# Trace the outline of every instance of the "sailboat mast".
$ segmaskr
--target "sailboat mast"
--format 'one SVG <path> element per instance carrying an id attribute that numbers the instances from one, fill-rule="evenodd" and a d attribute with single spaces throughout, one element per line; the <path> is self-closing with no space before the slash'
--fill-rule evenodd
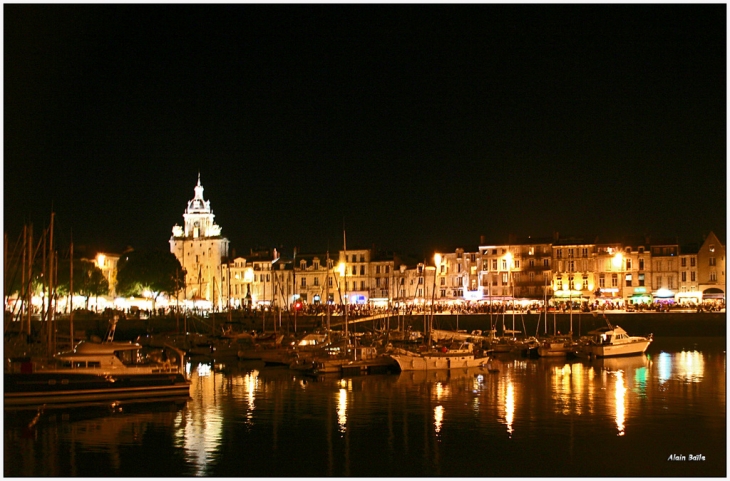
<path id="1" fill-rule="evenodd" d="M 344 275 L 344 283 L 345 297 L 344 301 L 345 317 L 345 335 L 348 340 L 349 345 L 348 318 L 348 311 L 349 305 L 347 291 L 347 260 L 346 237 L 346 232 L 343 225 L 343 237 L 344 263 L 345 268 Z"/>
<path id="2" fill-rule="evenodd" d="M 49 275 L 49 294 L 50 292 L 49 307 L 50 311 L 48 316 L 51 338 L 51 352 L 56 351 L 56 337 L 55 314 L 55 308 L 57 301 L 56 296 L 56 292 L 58 262 L 54 246 L 54 230 L 55 212 L 52 212 L 49 234 L 49 258 L 51 267 Z"/>
<path id="3" fill-rule="evenodd" d="M 23 233 L 23 247 L 21 275 L 21 291 L 23 299 L 22 306 L 19 313 L 20 323 L 20 332 L 23 333 L 25 328 L 23 323 L 24 317 L 24 313 L 22 307 L 25 307 L 27 310 L 27 295 L 25 291 L 26 287 L 27 259 L 28 253 L 28 247 L 27 249 L 28 241 L 28 226 L 24 224 Z"/>
<path id="4" fill-rule="evenodd" d="M 573 328 L 573 321 L 572 323 L 573 317 L 573 313 L 572 294 L 572 289 L 569 293 L 570 313 L 570 327 L 569 332 L 572 336 Z"/>
<path id="5" fill-rule="evenodd" d="M 73 350 L 74 342 L 74 322 L 73 299 L 73 252 L 74 254 L 73 247 L 72 233 L 71 231 L 70 254 L 70 267 L 69 290 L 69 332 L 71 347 Z"/>
<path id="6" fill-rule="evenodd" d="M 329 266 L 330 262 L 328 249 L 326 253 L 326 258 L 327 274 L 325 280 L 325 291 L 326 313 L 326 319 L 327 333 L 329 336 L 330 328 L 330 313 L 329 290 Z"/>

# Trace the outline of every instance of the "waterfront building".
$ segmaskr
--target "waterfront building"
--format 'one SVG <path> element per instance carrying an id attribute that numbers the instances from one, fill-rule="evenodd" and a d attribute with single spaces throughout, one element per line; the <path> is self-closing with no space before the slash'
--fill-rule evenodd
<path id="1" fill-rule="evenodd" d="M 676 239 L 651 239 L 650 250 L 651 248 L 651 282 L 652 296 L 655 301 L 674 301 L 678 286 L 679 261 L 679 245 Z"/>
<path id="2" fill-rule="evenodd" d="M 280 255 L 272 263 L 273 295 L 273 303 L 274 307 L 286 310 L 294 300 L 295 286 L 295 272 L 293 260 Z"/>
<path id="3" fill-rule="evenodd" d="M 697 242 L 680 246 L 679 259 L 678 286 L 678 291 L 675 295 L 675 299 L 679 304 L 690 305 L 700 305 L 702 302 L 702 293 L 699 289 L 698 284 L 698 269 L 697 256 L 699 249 Z"/>
<path id="4" fill-rule="evenodd" d="M 620 306 L 624 304 L 625 295 L 626 277 L 632 275 L 627 273 L 627 269 L 633 264 L 630 254 L 622 246 L 621 242 L 598 242 L 593 253 L 594 260 L 588 262 L 588 271 L 585 275 L 589 280 L 587 286 L 587 291 L 595 296 L 593 300 L 598 302 L 599 307 L 614 306 Z"/>
<path id="5" fill-rule="evenodd" d="M 172 236 L 169 241 L 171 253 L 175 255 L 182 267 L 186 272 L 186 283 L 183 295 L 186 300 L 197 302 L 205 306 L 209 304 L 218 309 L 225 305 L 226 299 L 222 289 L 221 280 L 223 262 L 228 256 L 229 242 L 221 233 L 221 227 L 214 222 L 214 215 L 210 205 L 210 201 L 206 201 L 203 196 L 204 189 L 198 176 L 198 182 L 194 189 L 194 198 L 189 201 L 183 215 L 184 225 L 174 225 L 172 231 Z"/>
<path id="6" fill-rule="evenodd" d="M 246 259 L 248 265 L 250 265 L 253 273 L 253 280 L 251 284 L 251 295 L 253 306 L 258 307 L 272 305 L 275 297 L 274 287 L 275 279 L 273 273 L 273 267 L 279 256 L 276 250 L 261 249 L 263 250 L 252 251 L 250 258 Z"/>
<path id="7" fill-rule="evenodd" d="M 327 260 L 327 254 L 315 254 L 297 253 L 294 260 L 294 276 L 296 280 L 295 297 L 305 303 L 314 305 L 321 304 L 328 302 L 334 303 L 336 298 L 336 289 L 333 269 L 334 265 L 334 259 Z"/>
<path id="8" fill-rule="evenodd" d="M 483 289 L 484 298 L 492 302 L 512 299 L 512 286 L 510 276 L 510 271 L 512 267 L 513 254 L 510 251 L 510 245 L 486 244 L 482 241 L 479 249 L 481 261 L 481 265 L 480 282 Z"/>
<path id="9" fill-rule="evenodd" d="M 725 247 L 716 235 L 711 231 L 704 240 L 697 254 L 698 271 L 698 288 L 702 293 L 702 297 L 703 301 L 712 302 L 725 299 L 726 287 L 726 266 Z"/>
<path id="10" fill-rule="evenodd" d="M 546 296 L 552 296 L 550 285 L 552 253 L 550 238 L 519 238 L 515 236 L 510 236 L 511 251 L 513 252 L 513 269 L 512 278 L 515 298 L 528 301 L 543 301 Z"/>
<path id="11" fill-rule="evenodd" d="M 579 237 L 561 238 L 556 234 L 552 244 L 553 302 L 579 303 L 590 300 L 595 294 L 596 286 L 600 287 L 600 277 L 596 280 L 596 271 L 595 258 L 598 254 L 596 242 Z M 613 276 L 609 282 L 609 287 L 613 287 Z"/>
<path id="12" fill-rule="evenodd" d="M 222 290 L 227 297 L 226 305 L 233 309 L 238 309 L 246 307 L 251 307 L 252 303 L 251 285 L 253 281 L 253 268 L 247 265 L 247 260 L 243 257 L 236 257 L 227 261 L 222 267 L 223 271 L 221 276 L 223 288 Z"/>
<path id="13" fill-rule="evenodd" d="M 116 298 L 117 272 L 117 268 L 118 262 L 121 256 L 120 255 L 106 252 L 98 252 L 91 261 L 95 266 L 100 269 L 108 283 L 109 289 L 108 295 Z"/>
<path id="14" fill-rule="evenodd" d="M 476 252 L 465 252 L 465 248 L 456 248 L 454 252 L 444 253 L 438 253 L 434 255 L 434 267 L 424 265 L 425 272 L 431 280 L 431 286 L 424 286 L 424 292 L 439 301 L 449 301 L 478 300 L 482 298 L 483 294 L 480 286 L 478 265 L 481 259 Z"/>
<path id="15" fill-rule="evenodd" d="M 427 286 L 426 277 L 426 264 L 423 262 L 419 262 L 414 265 L 409 266 L 405 264 L 401 265 L 399 280 L 400 281 L 399 296 L 396 301 L 407 305 L 416 304 L 424 304 L 431 291 Z M 429 278 L 433 283 L 433 276 Z M 434 268 L 431 272 L 435 272 Z"/>
<path id="16" fill-rule="evenodd" d="M 370 304 L 376 307 L 386 307 L 390 305 L 390 301 L 395 295 L 394 284 L 395 265 L 399 260 L 395 253 L 391 252 L 381 252 L 373 251 L 371 253 L 369 267 L 369 280 L 370 286 L 368 294 Z"/>
<path id="17" fill-rule="evenodd" d="M 624 239 L 623 246 L 624 287 L 623 296 L 627 305 L 649 304 L 652 302 L 651 289 L 648 282 L 651 277 L 651 268 L 649 242 L 647 238 L 643 237 L 628 237 Z"/>
<path id="18" fill-rule="evenodd" d="M 222 291 L 228 300 L 227 305 L 234 309 L 243 308 L 257 308 L 263 306 L 288 306 L 292 293 L 292 275 L 291 263 L 284 260 L 276 249 L 251 249 L 250 255 L 243 257 L 236 257 L 222 266 Z"/>
<path id="19" fill-rule="evenodd" d="M 339 252 L 339 256 L 338 267 L 340 288 L 347 304 L 367 304 L 368 300 L 368 270 L 371 253 L 370 249 L 347 249 Z"/>

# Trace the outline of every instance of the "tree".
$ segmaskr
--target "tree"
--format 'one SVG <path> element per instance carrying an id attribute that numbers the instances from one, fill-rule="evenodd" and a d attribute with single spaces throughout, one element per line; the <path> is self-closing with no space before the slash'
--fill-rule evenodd
<path id="1" fill-rule="evenodd" d="M 158 250 L 148 250 L 146 251 L 132 251 L 122 257 L 118 263 L 117 284 L 117 290 L 120 295 L 127 296 L 137 296 L 146 291 L 151 292 L 153 301 L 153 309 L 159 295 L 164 294 L 172 297 L 185 286 L 185 273 L 176 257 L 170 252 Z"/>
<path id="2" fill-rule="evenodd" d="M 108 281 L 105 277 L 101 269 L 92 262 L 87 260 L 73 260 L 73 290 L 75 295 L 80 295 L 86 297 L 86 306 L 87 310 L 90 297 L 94 296 L 105 295 L 109 293 L 109 288 Z M 56 291 L 58 295 L 64 296 L 69 294 L 70 286 L 70 278 L 69 259 L 59 262 Z"/>

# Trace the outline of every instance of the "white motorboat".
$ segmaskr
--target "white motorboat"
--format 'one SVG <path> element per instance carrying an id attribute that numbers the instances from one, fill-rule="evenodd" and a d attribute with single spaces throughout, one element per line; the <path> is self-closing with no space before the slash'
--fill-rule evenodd
<path id="1" fill-rule="evenodd" d="M 148 356 L 144 354 L 142 344 L 127 342 L 110 342 L 96 343 L 81 341 L 73 350 L 57 354 L 50 359 L 40 360 L 25 359 L 20 362 L 9 364 L 4 375 L 4 395 L 5 409 L 32 409 L 38 407 L 64 407 L 90 403 L 111 402 L 122 402 L 136 400 L 156 400 L 185 397 L 189 397 L 190 381 L 186 378 L 183 363 L 184 355 L 181 351 L 170 346 L 168 351 L 156 350 Z"/>
<path id="2" fill-rule="evenodd" d="M 464 342 L 458 345 L 452 345 L 451 348 L 444 346 L 440 348 L 417 353 L 401 349 L 394 349 L 389 355 L 398 365 L 401 371 L 413 371 L 436 370 L 476 367 L 485 367 L 490 359 L 488 355 L 478 354 L 474 351 L 474 345 L 469 342 Z"/>
<path id="3" fill-rule="evenodd" d="M 589 332 L 585 338 L 580 342 L 575 350 L 575 354 L 581 357 L 606 357 L 632 355 L 641 354 L 645 353 L 653 338 L 652 334 L 647 337 L 631 336 L 623 329 L 619 326 L 611 326 L 609 322 L 609 325 Z"/>

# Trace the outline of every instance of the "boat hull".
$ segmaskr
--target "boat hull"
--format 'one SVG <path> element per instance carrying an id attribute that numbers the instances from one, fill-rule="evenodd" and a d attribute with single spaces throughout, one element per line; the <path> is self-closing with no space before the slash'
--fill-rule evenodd
<path id="1" fill-rule="evenodd" d="M 144 399 L 178 399 L 182 397 L 189 397 L 190 383 L 183 375 L 178 373 L 119 375 L 105 375 L 74 373 L 4 373 L 4 404 L 6 410 L 49 408 L 91 403 L 116 402 Z"/>
<path id="2" fill-rule="evenodd" d="M 584 355 L 603 358 L 604 357 L 612 357 L 636 355 L 645 353 L 651 341 L 648 339 L 621 344 L 593 345 L 585 346 L 582 350 Z"/>
<path id="3" fill-rule="evenodd" d="M 428 355 L 414 356 L 395 354 L 389 355 L 398 365 L 401 371 L 444 370 L 477 367 L 483 367 L 487 365 L 488 357 L 476 357 L 472 355 L 439 356 L 437 355 L 430 356 Z"/>
<path id="4" fill-rule="evenodd" d="M 566 357 L 573 352 L 570 348 L 560 347 L 562 348 L 539 347 L 537 350 L 537 355 L 540 357 Z"/>

